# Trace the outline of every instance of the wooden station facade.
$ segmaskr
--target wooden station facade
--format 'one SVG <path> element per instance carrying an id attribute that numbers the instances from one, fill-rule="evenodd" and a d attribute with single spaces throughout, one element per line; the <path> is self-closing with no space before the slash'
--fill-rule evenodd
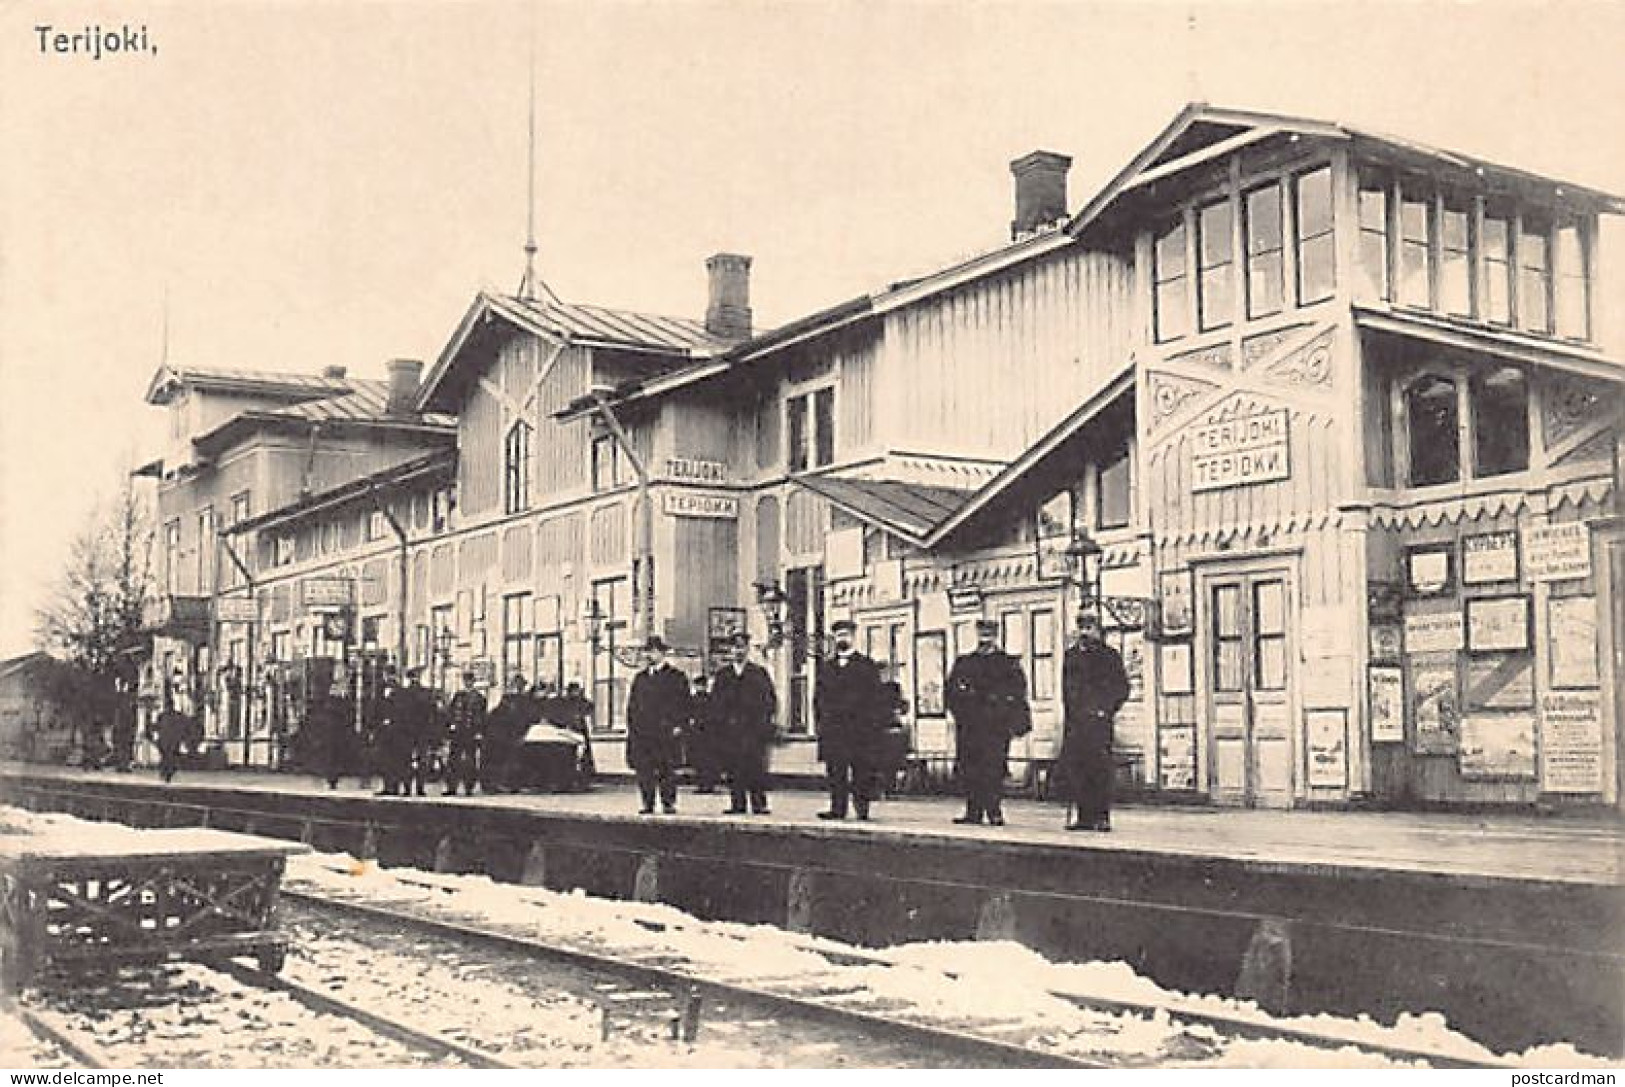
<path id="1" fill-rule="evenodd" d="M 868 652 L 893 666 L 909 698 L 915 751 L 927 768 L 952 759 L 942 680 L 979 617 L 995 617 L 1028 671 L 1036 727 L 1017 752 L 1017 768 L 1039 773 L 1058 742 L 1060 664 L 1071 616 L 1088 587 L 1129 664 L 1134 691 L 1117 724 L 1124 780 L 1145 793 L 1245 805 L 1620 803 L 1621 543 L 1619 445 L 1624 367 L 1598 343 L 1597 217 L 1625 209 L 1617 197 L 1331 123 L 1192 106 L 1077 212 L 1066 207 L 1066 157 L 1041 151 L 1016 160 L 1013 242 L 961 264 L 757 335 L 750 328 L 747 257 L 714 256 L 706 321 L 681 321 L 542 300 L 480 295 L 416 393 L 418 419 L 456 418 L 456 458 L 430 449 L 268 511 L 248 526 L 263 557 L 271 539 L 321 533 L 322 517 L 391 519 L 374 557 L 340 546 L 263 572 L 268 583 L 350 573 L 375 645 L 435 668 L 475 661 L 492 681 L 514 671 L 592 689 L 601 732 L 615 733 L 624 702 L 626 643 L 657 630 L 697 669 L 717 636 L 745 625 L 781 687 L 779 770 L 816 771 L 810 708 L 812 666 L 833 617 L 851 615 Z M 1067 557 L 1085 533 L 1101 550 L 1080 576 Z"/>

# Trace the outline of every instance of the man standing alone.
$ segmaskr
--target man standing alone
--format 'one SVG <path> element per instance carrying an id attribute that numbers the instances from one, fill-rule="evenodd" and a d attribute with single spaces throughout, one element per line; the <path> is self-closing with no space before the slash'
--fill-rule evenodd
<path id="1" fill-rule="evenodd" d="M 1064 653 L 1062 685 L 1064 715 L 1063 740 L 1057 763 L 1065 793 L 1073 811 L 1065 829 L 1110 831 L 1113 717 L 1129 695 L 1129 683 L 1120 655 L 1102 640 L 1100 618 L 1092 612 L 1082 610 L 1077 617 L 1078 638 Z"/>
<path id="2" fill-rule="evenodd" d="M 814 695 L 814 711 L 818 729 L 818 754 L 826 766 L 831 799 L 829 810 L 818 813 L 820 819 L 845 819 L 850 799 L 859 821 L 868 820 L 877 777 L 878 749 L 890 717 L 889 695 L 876 662 L 854 649 L 855 623 L 842 618 L 831 625 L 836 647 L 834 657 L 819 664 Z"/>
<path id="3" fill-rule="evenodd" d="M 657 790 L 664 814 L 676 813 L 675 769 L 679 760 L 681 733 L 687 725 L 691 711 L 689 685 L 686 675 L 666 662 L 667 645 L 658 635 L 650 635 L 644 646 L 645 667 L 633 678 L 627 706 L 627 762 L 636 774 L 641 800 L 641 814 L 653 814 Z"/>
<path id="4" fill-rule="evenodd" d="M 486 730 L 487 706 L 484 694 L 475 689 L 475 673 L 466 669 L 462 675 L 462 688 L 452 697 L 447 711 L 448 751 L 444 795 L 455 796 L 461 784 L 467 796 L 472 796 L 479 776 L 479 757 Z"/>
<path id="5" fill-rule="evenodd" d="M 955 721 L 957 771 L 966 795 L 966 811 L 954 823 L 1003 825 L 1002 795 L 1010 738 L 1030 732 L 1027 680 L 1017 659 L 998 648 L 999 625 L 996 620 L 986 619 L 976 621 L 977 648 L 957 659 L 947 681 L 946 704 Z"/>
<path id="6" fill-rule="evenodd" d="M 724 814 L 745 814 L 747 799 L 751 813 L 768 815 L 767 784 L 767 763 L 774 732 L 777 707 L 776 696 L 771 679 L 763 668 L 747 660 L 748 636 L 741 631 L 730 646 L 728 661 L 714 676 L 710 707 L 712 726 L 718 730 L 718 742 L 730 780 L 731 804 Z"/>

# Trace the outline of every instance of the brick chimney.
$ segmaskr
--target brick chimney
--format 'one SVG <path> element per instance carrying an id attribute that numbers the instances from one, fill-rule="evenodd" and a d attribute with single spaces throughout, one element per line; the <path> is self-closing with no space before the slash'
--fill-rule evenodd
<path id="1" fill-rule="evenodd" d="M 1066 217 L 1068 212 L 1066 191 L 1068 171 L 1072 162 L 1071 157 L 1054 152 L 1036 150 L 1010 162 L 1010 170 L 1015 179 L 1015 217 L 1011 224 L 1012 241 Z"/>
<path id="2" fill-rule="evenodd" d="M 704 324 L 708 332 L 721 338 L 735 340 L 748 338 L 752 331 L 752 314 L 749 302 L 749 276 L 752 258 L 748 256 L 728 253 L 717 253 L 706 260 L 709 286 L 709 298 Z"/>
<path id="3" fill-rule="evenodd" d="M 394 359 L 387 362 L 388 384 L 386 411 L 390 416 L 402 416 L 415 414 L 415 404 L 423 363 L 414 359 Z"/>
<path id="4" fill-rule="evenodd" d="M 347 374 L 347 367 L 343 365 L 328 365 L 323 368 L 322 375 L 324 378 L 335 379 L 344 379 Z"/>

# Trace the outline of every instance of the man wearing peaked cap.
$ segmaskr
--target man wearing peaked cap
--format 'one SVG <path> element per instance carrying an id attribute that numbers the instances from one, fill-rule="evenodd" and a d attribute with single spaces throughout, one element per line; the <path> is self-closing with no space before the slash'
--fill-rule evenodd
<path id="1" fill-rule="evenodd" d="M 1018 660 L 998 647 L 1000 628 L 997 620 L 983 619 L 976 621 L 977 647 L 957 659 L 947 680 L 946 702 L 955 724 L 956 769 L 967 799 L 965 812 L 955 823 L 1003 825 L 1002 792 L 1010 740 L 1031 730 L 1027 696 L 1027 680 Z"/>
<path id="2" fill-rule="evenodd" d="M 636 774 L 641 800 L 641 814 L 653 814 L 657 793 L 665 814 L 676 813 L 675 768 L 679 759 L 681 733 L 688 723 L 691 711 L 689 682 L 685 674 L 665 661 L 669 646 L 657 635 L 650 635 L 643 644 L 645 665 L 633 679 L 627 707 L 627 762 Z"/>
<path id="3" fill-rule="evenodd" d="M 818 755 L 825 763 L 830 792 L 830 809 L 817 814 L 824 819 L 845 819 L 850 800 L 860 821 L 867 820 L 876 783 L 882 736 L 890 720 L 889 697 L 877 663 L 854 649 L 856 624 L 849 619 L 839 619 L 830 627 L 835 643 L 835 655 L 819 663 L 814 694 L 814 715 L 818 728 Z"/>
<path id="4" fill-rule="evenodd" d="M 731 803 L 725 814 L 744 814 L 748 810 L 755 814 L 768 814 L 768 763 L 775 730 L 777 700 L 772 681 L 764 668 L 747 660 L 749 637 L 742 631 L 734 637 L 726 662 L 714 675 L 709 704 L 710 728 L 716 732 L 717 753 L 730 781 Z"/>
<path id="5" fill-rule="evenodd" d="M 1063 712 L 1063 739 L 1057 761 L 1061 787 L 1072 809 L 1065 828 L 1069 830 L 1109 831 L 1113 765 L 1112 760 L 1113 719 L 1131 691 L 1121 656 L 1103 641 L 1100 617 L 1087 609 L 1077 615 L 1077 638 L 1064 654 L 1062 680 Z"/>

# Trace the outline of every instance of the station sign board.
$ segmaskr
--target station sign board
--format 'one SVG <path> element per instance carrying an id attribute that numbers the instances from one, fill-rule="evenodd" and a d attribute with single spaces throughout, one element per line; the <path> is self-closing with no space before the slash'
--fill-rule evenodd
<path id="1" fill-rule="evenodd" d="M 737 519 L 739 514 L 739 502 L 737 496 L 690 491 L 668 491 L 663 494 L 662 509 L 667 516 L 716 519 Z"/>
<path id="2" fill-rule="evenodd" d="M 1244 414 L 1232 419 L 1194 428 L 1191 432 L 1192 491 L 1198 492 L 1259 484 L 1290 478 L 1288 412 L 1284 409 Z"/>
<path id="3" fill-rule="evenodd" d="M 726 482 L 728 472 L 727 465 L 723 462 L 684 457 L 673 456 L 666 459 L 666 476 L 671 480 L 683 482 L 713 484 Z"/>
<path id="4" fill-rule="evenodd" d="M 310 578 L 301 582 L 301 602 L 306 609 L 343 607 L 352 603 L 353 595 L 353 583 L 350 579 L 336 578 Z"/>
<path id="5" fill-rule="evenodd" d="M 1527 575 L 1533 581 L 1550 581 L 1588 577 L 1591 572 L 1590 528 L 1585 522 L 1568 522 L 1555 524 L 1531 525 L 1522 530 Z"/>
<path id="6" fill-rule="evenodd" d="M 217 621 L 252 623 L 258 619 L 258 601 L 251 596 L 217 597 L 214 602 L 215 617 Z"/>

